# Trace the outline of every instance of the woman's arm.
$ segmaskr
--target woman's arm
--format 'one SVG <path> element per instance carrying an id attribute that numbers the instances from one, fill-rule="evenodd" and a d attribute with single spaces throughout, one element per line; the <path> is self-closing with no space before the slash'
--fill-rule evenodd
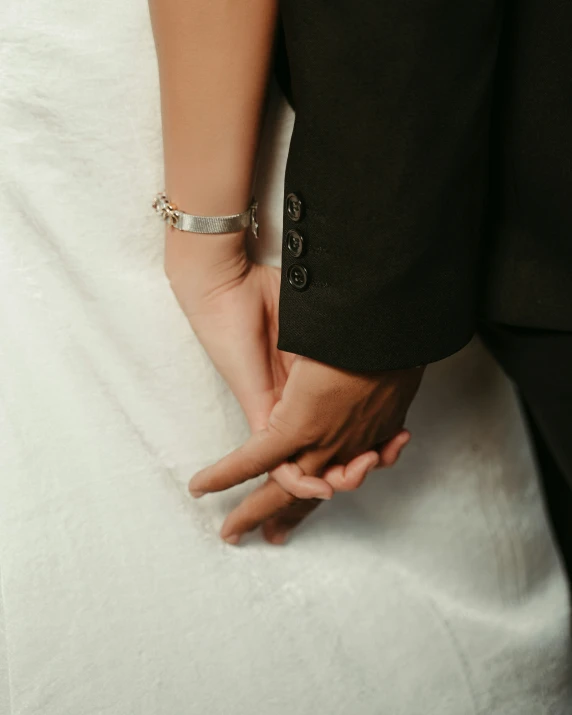
<path id="1" fill-rule="evenodd" d="M 228 215 L 246 210 L 250 202 L 258 137 L 270 62 L 276 19 L 276 0 L 148 0 L 159 66 L 165 171 L 165 188 L 169 199 L 187 213 L 202 215 Z M 213 245 L 213 236 L 186 236 L 185 244 L 190 248 Z"/>

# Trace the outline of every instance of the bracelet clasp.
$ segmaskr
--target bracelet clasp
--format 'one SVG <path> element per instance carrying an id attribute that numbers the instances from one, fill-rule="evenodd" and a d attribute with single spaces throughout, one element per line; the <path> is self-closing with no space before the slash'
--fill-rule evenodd
<path id="1" fill-rule="evenodd" d="M 257 213 L 258 209 L 258 202 L 254 200 L 253 201 L 250 208 L 250 227 L 254 238 L 259 239 L 259 232 L 258 215 Z"/>
<path id="2" fill-rule="evenodd" d="M 169 203 L 169 202 L 165 193 L 158 193 L 154 200 L 152 206 L 159 215 L 164 220 L 172 226 L 174 226 L 178 223 L 179 215 L 176 205 Z"/>

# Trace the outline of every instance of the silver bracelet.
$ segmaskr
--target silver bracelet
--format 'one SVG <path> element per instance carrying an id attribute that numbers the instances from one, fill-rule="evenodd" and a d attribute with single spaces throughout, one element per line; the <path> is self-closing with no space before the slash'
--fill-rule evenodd
<path id="1" fill-rule="evenodd" d="M 198 216 L 185 213 L 178 209 L 175 205 L 170 203 L 165 193 L 161 192 L 156 195 L 152 205 L 161 218 L 174 227 L 183 231 L 206 234 L 218 234 L 238 232 L 250 226 L 254 237 L 258 238 L 257 208 L 258 204 L 254 199 L 250 207 L 242 213 L 226 216 Z"/>

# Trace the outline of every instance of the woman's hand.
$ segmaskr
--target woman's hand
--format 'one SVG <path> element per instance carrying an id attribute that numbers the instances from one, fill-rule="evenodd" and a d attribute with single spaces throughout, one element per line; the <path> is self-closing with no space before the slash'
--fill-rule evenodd
<path id="1" fill-rule="evenodd" d="M 183 235 L 172 233 L 166 237 L 165 268 L 174 292 L 197 337 L 245 411 L 251 429 L 260 428 L 282 391 L 294 356 L 276 349 L 277 335 L 277 305 L 280 282 L 280 270 L 274 267 L 254 264 L 249 258 L 243 246 L 244 240 L 242 234 L 221 236 Z"/>

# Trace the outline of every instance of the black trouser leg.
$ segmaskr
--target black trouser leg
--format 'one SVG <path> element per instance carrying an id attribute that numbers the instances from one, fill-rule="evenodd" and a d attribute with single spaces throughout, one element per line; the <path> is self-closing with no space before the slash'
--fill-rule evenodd
<path id="1" fill-rule="evenodd" d="M 567 333 L 518 328 L 493 324 L 481 325 L 481 337 L 506 373 L 515 382 L 529 431 L 538 469 L 547 511 L 552 524 L 555 538 L 572 588 L 572 333 Z"/>
<path id="2" fill-rule="evenodd" d="M 521 396 L 521 401 L 538 467 L 541 477 L 541 483 L 545 499 L 547 511 L 553 526 L 555 536 L 572 586 L 572 491 L 564 479 L 561 471 L 534 420 L 526 401 Z"/>

